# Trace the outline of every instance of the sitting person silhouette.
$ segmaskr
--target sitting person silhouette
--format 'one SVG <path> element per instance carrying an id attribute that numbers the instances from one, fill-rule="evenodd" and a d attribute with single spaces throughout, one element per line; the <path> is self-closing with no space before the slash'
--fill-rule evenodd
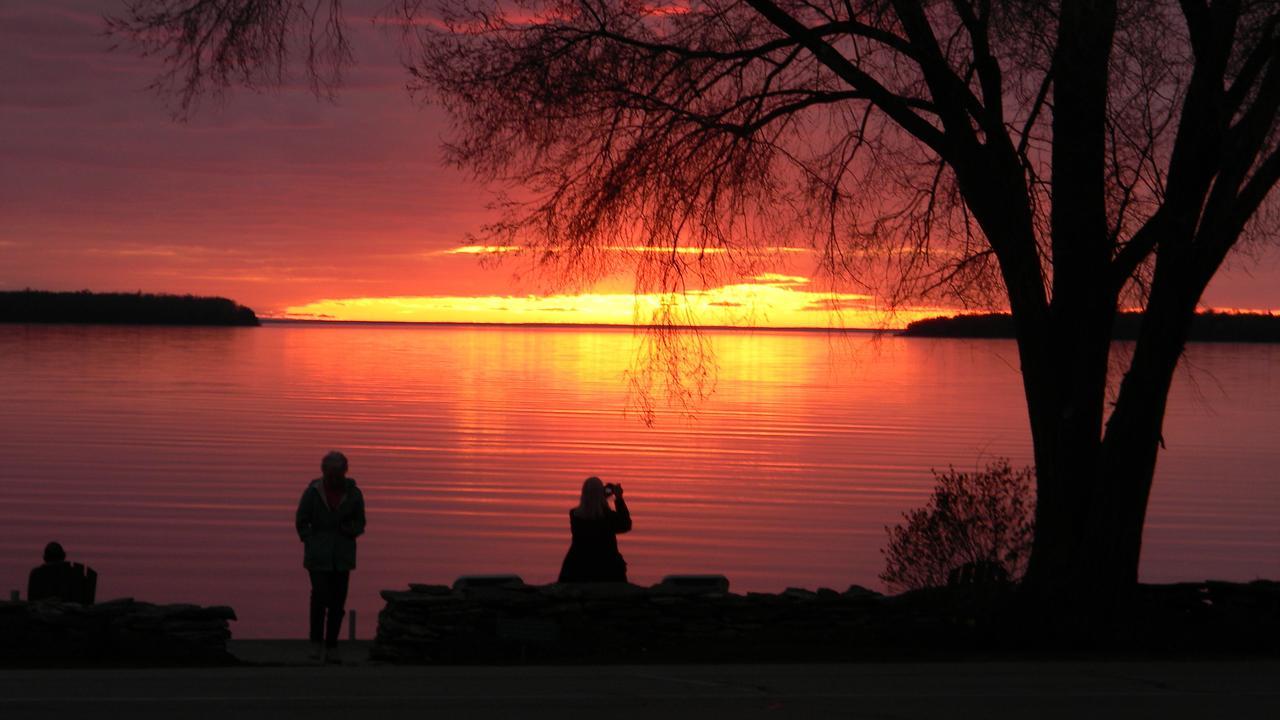
<path id="1" fill-rule="evenodd" d="M 56 600 L 89 604 L 93 603 L 96 584 L 96 573 L 80 564 L 67 563 L 65 549 L 57 542 L 49 542 L 43 551 L 43 564 L 33 569 L 29 574 L 28 601 L 49 600 Z"/>
<path id="2" fill-rule="evenodd" d="M 558 582 L 626 582 L 626 563 L 618 549 L 616 535 L 630 531 L 632 527 L 631 517 L 623 497 L 623 488 L 616 484 L 605 484 L 596 476 L 584 480 L 579 505 L 569 511 L 572 538 L 571 545 L 562 564 Z M 609 507 L 609 497 L 613 497 L 616 510 Z"/>

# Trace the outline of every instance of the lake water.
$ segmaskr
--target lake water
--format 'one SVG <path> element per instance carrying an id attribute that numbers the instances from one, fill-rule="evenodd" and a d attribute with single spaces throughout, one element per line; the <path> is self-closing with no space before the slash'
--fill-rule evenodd
<path id="1" fill-rule="evenodd" d="M 710 332 L 705 335 L 718 363 L 715 393 L 694 406 L 694 419 L 661 407 L 651 428 L 630 412 L 627 381 L 640 347 L 630 330 L 606 329 L 270 324 L 244 329 L 0 326 L 0 591 L 22 588 L 46 541 L 55 539 L 100 573 L 99 599 L 128 596 L 152 601 L 234 605 L 237 637 L 301 637 L 305 632 L 307 583 L 291 518 L 299 496 L 329 448 L 343 449 L 367 498 L 369 523 L 348 605 L 359 612 L 359 635 L 373 634 L 381 591 L 415 582 L 448 583 L 461 573 L 514 572 L 534 583 L 553 581 L 568 543 L 567 511 L 590 473 L 624 484 L 636 529 L 620 540 L 632 581 L 647 585 L 673 572 L 723 572 L 735 591 L 878 585 L 884 528 L 928 496 L 933 466 L 970 468 L 1001 454 L 1026 464 L 1031 454 L 1014 348 L 1010 341 L 914 339 L 816 332 Z M 1144 548 L 1142 578 L 1147 581 L 1280 577 L 1280 348 L 1275 345 L 1193 345 L 1172 395 Z"/>

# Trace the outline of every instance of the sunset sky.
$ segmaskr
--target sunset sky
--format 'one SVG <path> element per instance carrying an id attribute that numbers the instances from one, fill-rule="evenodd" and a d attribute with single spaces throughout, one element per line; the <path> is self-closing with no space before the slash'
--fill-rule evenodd
<path id="1" fill-rule="evenodd" d="M 580 294 L 567 294 L 541 279 L 520 275 L 518 263 L 480 263 L 491 254 L 467 241 L 490 218 L 491 191 L 441 163 L 440 143 L 449 128 L 440 109 L 419 106 L 404 91 L 406 75 L 398 61 L 396 33 L 372 26 L 366 18 L 382 1 L 348 3 L 357 62 L 335 104 L 316 100 L 303 85 L 262 93 L 235 91 L 221 101 L 206 102 L 186 124 L 173 121 L 171 107 L 146 89 L 160 66 L 124 52 L 110 52 L 100 15 L 117 7 L 111 0 L 7 0 L 0 11 L 0 288 L 197 293 L 229 296 L 268 316 L 324 316 L 344 319 L 509 322 L 630 322 L 637 306 L 627 277 L 616 278 Z M 806 326 L 873 326 L 881 302 L 851 291 L 834 295 L 814 278 L 812 252 L 781 252 L 774 272 L 733 279 L 688 299 L 707 323 Z M 1204 304 L 1215 308 L 1280 308 L 1280 251 L 1256 249 L 1250 257 L 1239 255 L 1209 289 Z M 897 321 L 940 312 L 924 306 L 901 313 Z M 639 298 L 642 315 L 657 299 Z"/>

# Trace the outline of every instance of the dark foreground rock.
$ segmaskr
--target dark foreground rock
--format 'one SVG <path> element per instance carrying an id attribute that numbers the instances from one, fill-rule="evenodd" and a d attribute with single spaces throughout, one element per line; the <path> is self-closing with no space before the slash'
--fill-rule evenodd
<path id="1" fill-rule="evenodd" d="M 1107 653 L 1168 655 L 1213 652 L 1280 655 L 1280 583 L 1262 581 L 1248 584 L 1202 583 L 1141 587 L 1134 613 L 1104 636 L 1085 638 L 1071 628 L 1070 618 L 1027 617 L 1017 611 L 1016 595 L 1008 588 L 961 588 L 930 590 L 887 596 L 854 585 L 845 591 L 790 589 L 778 594 L 735 594 L 715 589 L 704 591 L 669 584 L 646 587 L 624 584 L 467 586 L 411 585 L 407 591 L 386 591 L 372 656 L 375 660 L 405 663 L 608 662 L 780 662 L 977 657 L 1100 650 Z"/>
<path id="2" fill-rule="evenodd" d="M 204 607 L 183 604 L 163 605 L 121 599 L 92 605 L 51 601 L 0 603 L 0 664 L 25 664 L 36 662 L 79 664 L 120 663 L 209 664 L 234 663 L 234 658 L 227 652 L 226 644 L 230 636 L 229 621 L 237 619 L 231 607 Z"/>

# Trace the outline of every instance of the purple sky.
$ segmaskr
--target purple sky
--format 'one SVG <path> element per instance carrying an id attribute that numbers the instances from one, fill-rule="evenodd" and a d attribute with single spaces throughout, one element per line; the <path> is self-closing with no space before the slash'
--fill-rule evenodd
<path id="1" fill-rule="evenodd" d="M 442 255 L 485 222 L 489 192 L 441 163 L 440 141 L 447 128 L 440 110 L 417 106 L 405 92 L 395 34 L 355 21 L 357 63 L 336 104 L 318 101 L 302 86 L 261 93 L 234 91 L 223 101 L 206 102 L 186 125 L 172 121 L 170 108 L 146 89 L 159 66 L 124 52 L 109 53 L 100 15 L 118 8 L 112 0 L 5 0 L 0 13 L 0 288 L 178 291 L 227 295 L 267 312 L 324 298 L 383 296 L 521 294 L 546 289 L 538 284 L 513 278 L 513 266 L 480 268 L 474 256 Z M 1266 250 L 1255 261 L 1239 255 L 1209 289 L 1205 304 L 1218 307 L 1280 308 L 1280 251 Z M 384 2 L 348 2 L 348 15 L 353 18 Z"/>

